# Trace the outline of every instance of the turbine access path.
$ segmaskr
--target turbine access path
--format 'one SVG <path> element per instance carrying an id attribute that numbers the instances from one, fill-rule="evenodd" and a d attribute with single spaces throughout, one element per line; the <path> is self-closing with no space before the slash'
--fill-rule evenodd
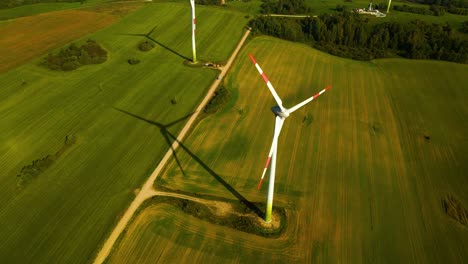
<path id="1" fill-rule="evenodd" d="M 167 196 L 173 196 L 166 193 L 156 191 L 153 186 L 156 179 L 167 162 L 173 153 L 179 146 L 178 142 L 182 141 L 189 130 L 202 110 L 211 98 L 216 89 L 222 81 L 222 78 L 217 78 L 213 82 L 206 95 L 194 113 L 185 125 L 175 140 L 158 165 L 143 185 L 140 191 L 127 209 L 109 236 L 100 250 L 94 262 L 96 264 L 100 264 L 104 262 L 109 255 L 116 241 L 125 229 L 137 210 L 145 200 L 158 195 Z M 225 66 L 221 68 L 220 76 L 224 77 L 227 72 L 230 68 L 234 60 L 244 43 L 250 33 L 249 28 L 244 34 Z"/>

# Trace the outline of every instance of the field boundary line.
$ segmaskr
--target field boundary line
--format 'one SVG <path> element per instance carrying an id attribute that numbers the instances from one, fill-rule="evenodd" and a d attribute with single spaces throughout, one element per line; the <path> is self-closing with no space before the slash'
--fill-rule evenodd
<path id="1" fill-rule="evenodd" d="M 216 78 L 209 89 L 206 95 L 193 114 L 183 128 L 153 172 L 143 185 L 139 192 L 118 222 L 105 242 L 96 257 L 94 261 L 95 264 L 101 264 L 106 260 L 114 246 L 115 243 L 125 229 L 135 213 L 144 201 L 159 194 L 154 188 L 153 185 L 157 177 L 177 148 L 178 148 L 179 144 L 184 138 L 205 106 L 211 98 L 216 89 L 223 79 L 250 33 L 250 30 L 247 30 L 239 42 L 225 66 L 222 67 L 220 74 L 221 78 Z"/>

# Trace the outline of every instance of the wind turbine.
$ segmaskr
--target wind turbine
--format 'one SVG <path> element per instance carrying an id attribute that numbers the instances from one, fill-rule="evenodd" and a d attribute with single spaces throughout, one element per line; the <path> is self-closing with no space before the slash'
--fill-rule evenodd
<path id="1" fill-rule="evenodd" d="M 195 40 L 196 26 L 195 9 L 195 0 L 190 0 L 192 13 L 192 46 L 193 58 L 193 62 L 194 64 L 197 60 L 196 59 L 196 47 Z"/>
<path id="2" fill-rule="evenodd" d="M 328 86 L 320 92 L 298 104 L 288 109 L 283 106 L 281 98 L 279 97 L 274 88 L 261 68 L 255 60 L 253 56 L 250 53 L 249 56 L 252 61 L 268 87 L 278 105 L 272 108 L 273 113 L 275 114 L 275 123 L 273 139 L 269 154 L 259 183 L 257 188 L 260 189 L 264 177 L 269 165 L 271 160 L 269 185 L 268 189 L 266 210 L 265 217 L 265 222 L 270 224 L 271 220 L 273 202 L 273 195 L 274 189 L 275 173 L 277 153 L 278 139 L 284 122 L 287 117 L 292 113 L 313 100 L 331 88 L 331 86 Z"/>

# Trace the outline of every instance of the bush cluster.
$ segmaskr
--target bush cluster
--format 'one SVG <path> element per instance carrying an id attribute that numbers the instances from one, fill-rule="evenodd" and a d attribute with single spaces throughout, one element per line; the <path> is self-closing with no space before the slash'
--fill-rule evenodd
<path id="1" fill-rule="evenodd" d="M 406 58 L 443 60 L 464 63 L 468 63 L 468 40 L 459 36 L 450 25 L 431 24 L 417 20 L 405 24 L 394 22 L 370 23 L 368 18 L 352 13 L 345 12 L 333 15 L 325 14 L 315 18 L 296 19 L 272 17 L 259 17 L 251 21 L 250 25 L 255 32 L 294 41 L 302 42 L 335 55 L 361 60 L 368 60 L 377 58 L 401 56 Z"/>
<path id="2" fill-rule="evenodd" d="M 230 94 L 228 90 L 223 86 L 222 86 L 215 91 L 213 96 L 209 102 L 205 107 L 204 109 L 204 113 L 208 114 L 212 114 L 218 112 L 228 101 L 230 97 Z"/>
<path id="3" fill-rule="evenodd" d="M 138 49 L 141 51 L 145 52 L 150 50 L 154 48 L 155 46 L 155 44 L 154 43 L 147 40 L 142 42 L 138 45 Z"/>
<path id="4" fill-rule="evenodd" d="M 49 154 L 42 158 L 35 160 L 29 165 L 24 166 L 20 171 L 16 178 L 17 183 L 17 187 L 21 189 L 31 181 L 36 178 L 54 163 L 54 161 L 58 159 L 69 148 L 76 143 L 76 136 L 66 136 L 64 144 L 55 154 L 51 155 Z"/>
<path id="5" fill-rule="evenodd" d="M 455 220 L 464 225 L 468 225 L 468 212 L 463 206 L 460 201 L 453 196 L 454 195 L 448 194 L 442 201 L 445 213 Z"/>
<path id="6" fill-rule="evenodd" d="M 464 33 L 467 33 L 468 35 L 468 21 L 464 21 L 461 26 L 460 31 Z"/>
<path id="7" fill-rule="evenodd" d="M 135 65 L 141 62 L 140 61 L 140 60 L 135 58 L 131 58 L 126 61 L 131 65 Z"/>
<path id="8" fill-rule="evenodd" d="M 84 45 L 78 46 L 74 43 L 70 44 L 70 46 L 61 50 L 60 50 L 58 54 L 50 54 L 43 60 L 42 64 L 50 69 L 55 70 L 71 71 L 83 65 L 94 64 L 101 64 L 107 60 L 107 53 L 96 41 L 92 40 L 88 40 Z"/>

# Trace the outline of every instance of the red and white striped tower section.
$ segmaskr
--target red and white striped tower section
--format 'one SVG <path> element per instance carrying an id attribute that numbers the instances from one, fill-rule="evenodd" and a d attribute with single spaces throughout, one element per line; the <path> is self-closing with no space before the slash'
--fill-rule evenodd
<path id="1" fill-rule="evenodd" d="M 273 139 L 269 154 L 259 183 L 257 188 L 260 189 L 265 175 L 268 168 L 270 166 L 270 176 L 267 197 L 267 201 L 265 213 L 265 222 L 270 223 L 272 219 L 273 198 L 275 177 L 275 173 L 277 153 L 278 139 L 285 119 L 292 113 L 313 100 L 328 90 L 331 86 L 328 86 L 324 89 L 318 93 L 311 97 L 296 105 L 291 108 L 287 109 L 283 107 L 281 98 L 279 97 L 270 81 L 259 65 L 251 54 L 249 54 L 250 59 L 251 59 L 273 96 L 278 106 L 272 109 L 275 115 L 275 123 Z M 271 167 L 270 165 L 271 160 Z"/>
<path id="2" fill-rule="evenodd" d="M 197 60 L 196 57 L 196 46 L 195 42 L 196 26 L 195 8 L 195 0 L 190 0 L 192 12 L 192 44 L 193 60 L 194 64 Z"/>

